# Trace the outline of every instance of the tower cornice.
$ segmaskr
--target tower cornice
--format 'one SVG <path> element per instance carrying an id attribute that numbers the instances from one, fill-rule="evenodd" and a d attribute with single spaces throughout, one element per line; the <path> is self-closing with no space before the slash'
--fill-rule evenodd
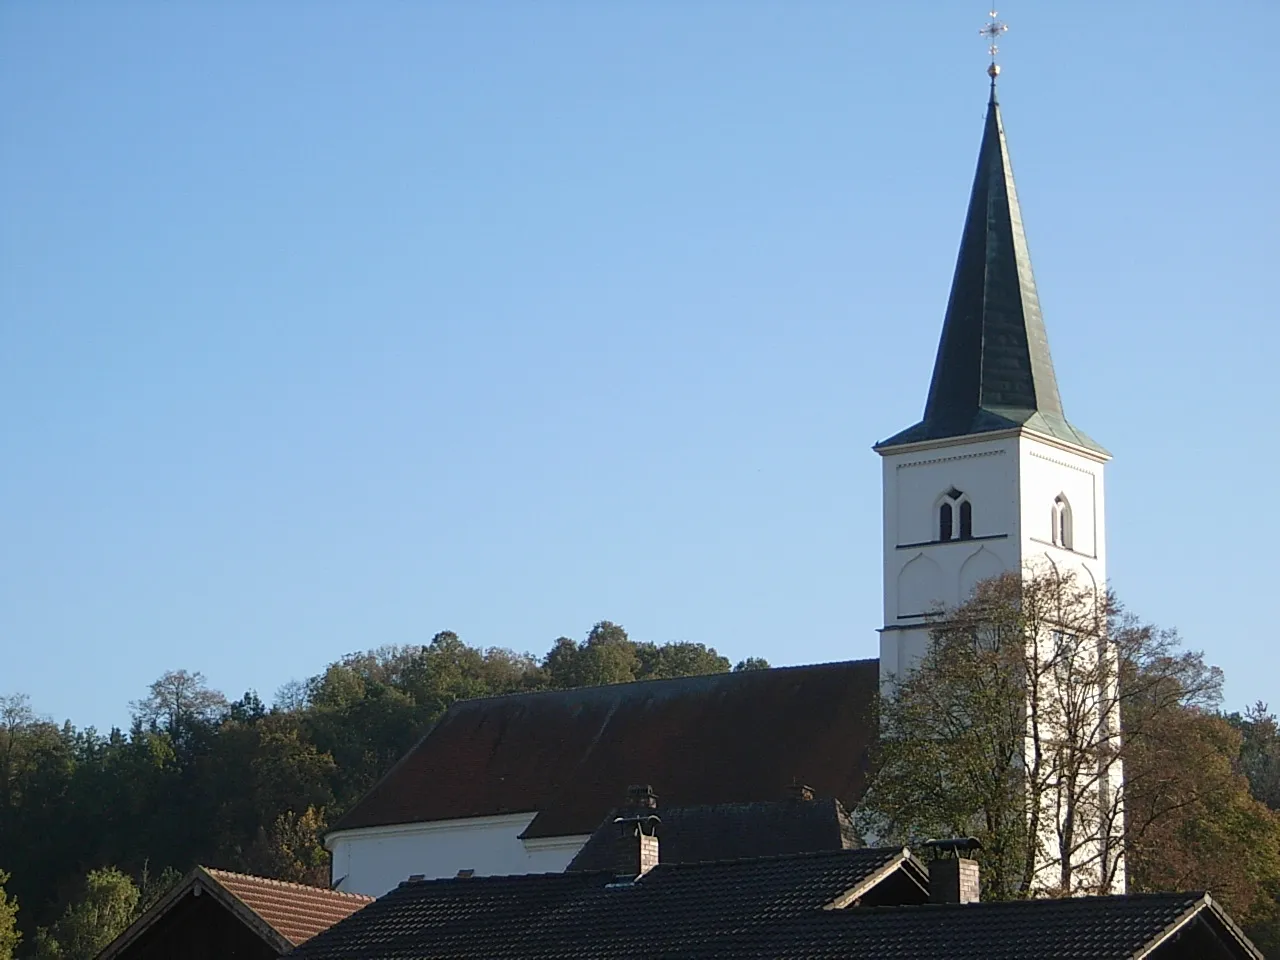
<path id="1" fill-rule="evenodd" d="M 874 445 L 872 449 L 883 457 L 930 451 L 972 444 L 979 441 L 995 441 L 1019 438 L 1034 439 L 1063 451 L 1081 456 L 1095 462 L 1105 464 L 1112 459 L 1111 454 L 1097 445 L 1088 446 L 1063 440 L 1050 433 L 1036 430 L 1025 425 L 1002 430 L 987 431 L 980 434 L 971 434 L 901 443 L 892 443 L 888 441 Z"/>

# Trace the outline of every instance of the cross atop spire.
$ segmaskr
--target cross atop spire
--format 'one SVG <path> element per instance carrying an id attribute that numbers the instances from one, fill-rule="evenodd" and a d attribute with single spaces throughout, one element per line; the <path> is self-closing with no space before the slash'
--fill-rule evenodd
<path id="1" fill-rule="evenodd" d="M 1105 455 L 1104 449 L 1068 423 L 1064 416 L 1020 212 L 999 105 L 996 98 L 993 84 L 974 182 L 923 421 L 877 445 L 877 449 L 1021 427 Z M 995 36 L 1000 25 L 994 16 L 984 35 Z"/>
<path id="2" fill-rule="evenodd" d="M 987 71 L 994 89 L 996 78 L 1000 72 L 1000 68 L 997 62 L 998 46 L 996 40 L 1008 30 L 1008 25 L 997 19 L 999 13 L 994 9 L 989 12 L 989 20 L 979 31 L 980 35 L 987 39 L 991 61 Z"/>

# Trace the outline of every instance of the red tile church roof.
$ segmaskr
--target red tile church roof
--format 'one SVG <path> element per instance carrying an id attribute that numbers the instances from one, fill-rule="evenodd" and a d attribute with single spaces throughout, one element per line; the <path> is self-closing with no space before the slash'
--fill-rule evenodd
<path id="1" fill-rule="evenodd" d="M 538 814 L 523 835 L 530 838 L 590 834 L 633 782 L 651 784 L 665 806 L 781 799 L 796 778 L 812 786 L 816 795 L 854 804 L 865 789 L 866 753 L 873 739 L 872 701 L 878 685 L 878 661 L 864 660 L 478 699 L 455 703 L 419 743 L 335 825 L 335 830 L 527 812 Z"/>

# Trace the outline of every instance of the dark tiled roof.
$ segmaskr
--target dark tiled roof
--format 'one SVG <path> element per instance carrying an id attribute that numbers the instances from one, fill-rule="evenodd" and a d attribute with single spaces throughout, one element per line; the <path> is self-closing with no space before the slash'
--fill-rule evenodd
<path id="1" fill-rule="evenodd" d="M 903 850 L 865 849 L 771 858 L 689 864 L 661 864 L 633 883 L 618 883 L 610 871 L 409 882 L 295 950 L 293 956 L 303 960 L 631 960 L 661 958 L 699 960 L 1123 960 L 1167 938 L 1183 948 L 1157 957 L 1235 956 L 1259 959 L 1226 916 L 1204 894 L 1176 894 L 940 906 L 922 904 L 923 866 Z M 905 878 L 893 902 L 912 906 L 877 906 L 879 890 Z M 1233 944 L 1232 953 L 1206 949 L 1205 937 L 1213 944 Z"/>
<path id="2" fill-rule="evenodd" d="M 923 867 L 899 849 L 861 849 L 790 857 L 693 864 L 661 864 L 634 883 L 617 883 L 612 871 L 406 882 L 356 915 L 302 946 L 293 956 L 307 960 L 378 958 L 452 960 L 456 958 L 661 957 L 714 955 L 715 946 L 729 936 L 751 936 L 784 919 L 815 912 L 844 895 L 861 890 L 895 867 L 923 876 Z"/>
<path id="3" fill-rule="evenodd" d="M 848 813 L 838 799 L 787 800 L 674 807 L 663 805 L 656 811 L 661 821 L 658 832 L 662 862 L 675 863 L 737 859 L 856 848 L 861 845 Z M 568 870 L 610 870 L 615 862 L 618 829 L 613 820 L 622 811 L 613 809 L 570 864 Z"/>
<path id="4" fill-rule="evenodd" d="M 1202 893 L 1091 897 L 961 905 L 855 908 L 808 916 L 735 943 L 727 955 L 746 960 L 787 957 L 823 960 L 870 958 L 877 960 L 913 960 L 932 958 L 951 960 L 1128 960 L 1161 938 L 1173 926 L 1210 906 L 1211 901 Z M 1181 952 L 1178 957 L 1201 955 Z"/>
<path id="5" fill-rule="evenodd" d="M 234 896 L 240 900 L 295 946 L 307 940 L 370 903 L 375 898 L 311 886 L 212 869 L 205 871 Z"/>
<path id="6" fill-rule="evenodd" d="M 780 798 L 795 777 L 810 783 L 819 796 L 839 798 L 850 807 L 864 792 L 866 755 L 873 733 L 869 712 L 878 683 L 877 660 L 722 674 L 455 702 L 428 734 L 334 826 L 338 829 L 537 811 L 525 837 L 591 834 L 631 783 L 650 783 L 664 803 L 684 805 Z"/>
<path id="7" fill-rule="evenodd" d="M 993 87 L 971 197 L 923 421 L 876 445 L 883 449 L 915 442 L 1024 427 L 1105 455 L 1105 450 L 1065 420 L 1022 222 L 998 101 Z"/>

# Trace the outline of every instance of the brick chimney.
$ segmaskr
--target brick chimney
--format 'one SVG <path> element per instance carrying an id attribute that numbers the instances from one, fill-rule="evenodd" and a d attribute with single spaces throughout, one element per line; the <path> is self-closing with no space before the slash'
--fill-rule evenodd
<path id="1" fill-rule="evenodd" d="M 982 847 L 981 843 L 974 837 L 943 840 L 930 840 L 923 845 L 932 850 L 933 856 L 928 866 L 931 903 L 939 904 L 958 904 L 977 903 L 980 898 L 980 879 L 978 862 L 962 855 Z"/>
<path id="2" fill-rule="evenodd" d="M 935 859 L 929 863 L 930 901 L 937 904 L 952 904 L 975 903 L 980 899 L 979 865 L 975 860 L 958 857 L 943 859 Z"/>
<path id="3" fill-rule="evenodd" d="M 615 863 L 615 872 L 619 877 L 640 878 L 659 863 L 659 851 L 657 830 L 660 820 L 656 814 L 657 798 L 649 785 L 633 785 L 628 788 L 626 804 L 614 822 L 619 827 Z"/>

